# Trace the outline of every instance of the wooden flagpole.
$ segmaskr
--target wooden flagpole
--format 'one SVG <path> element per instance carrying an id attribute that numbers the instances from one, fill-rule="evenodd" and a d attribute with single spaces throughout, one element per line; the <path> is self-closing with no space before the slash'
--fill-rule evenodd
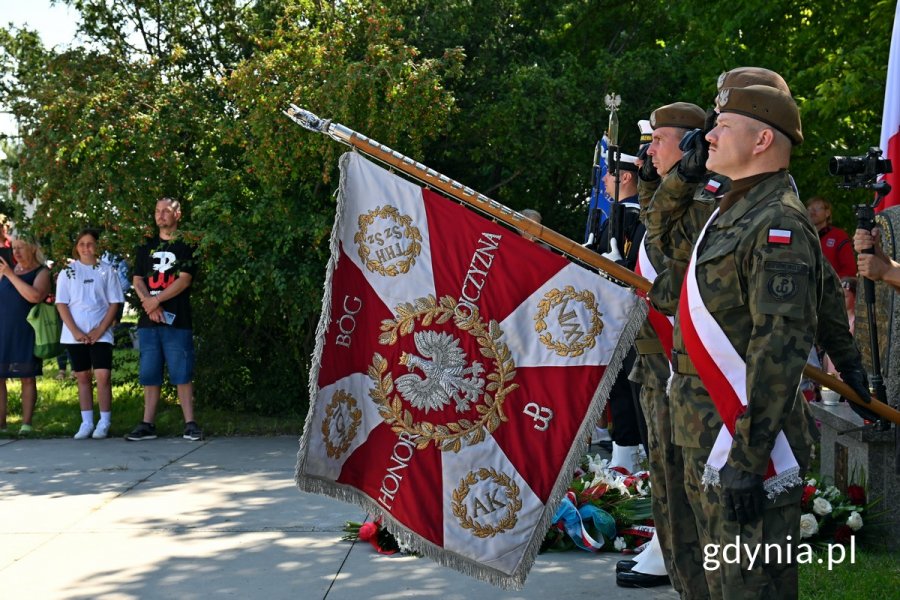
<path id="1" fill-rule="evenodd" d="M 556 249 L 623 282 L 633 288 L 646 292 L 650 290 L 651 282 L 628 269 L 584 247 L 573 240 L 534 221 L 482 194 L 384 145 L 340 124 L 320 118 L 311 112 L 291 104 L 284 114 L 305 129 L 326 135 L 375 158 L 467 205 L 488 214 L 509 226 L 528 233 Z M 803 372 L 806 376 L 894 423 L 900 425 L 900 411 L 873 398 L 871 403 L 865 403 L 847 384 L 811 365 L 806 365 Z"/>

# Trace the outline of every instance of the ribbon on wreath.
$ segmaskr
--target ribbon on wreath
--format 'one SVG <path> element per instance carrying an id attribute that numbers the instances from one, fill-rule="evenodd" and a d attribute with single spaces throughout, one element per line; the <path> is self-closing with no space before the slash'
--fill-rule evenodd
<path id="1" fill-rule="evenodd" d="M 555 514 L 552 523 L 558 528 L 566 532 L 580 549 L 593 552 L 599 551 L 605 544 L 607 539 L 614 539 L 616 535 L 616 528 L 615 519 L 606 511 L 591 504 L 586 504 L 580 507 L 576 507 L 576 497 L 574 492 L 568 490 Z M 597 533 L 597 540 L 592 536 L 584 524 L 591 523 Z"/>

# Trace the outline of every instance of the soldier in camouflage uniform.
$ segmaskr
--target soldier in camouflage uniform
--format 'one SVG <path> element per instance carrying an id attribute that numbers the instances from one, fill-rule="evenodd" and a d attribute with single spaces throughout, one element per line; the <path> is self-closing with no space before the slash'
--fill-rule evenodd
<path id="1" fill-rule="evenodd" d="M 648 188 L 653 195 L 652 210 L 645 211 L 651 257 L 663 256 L 665 270 L 660 270 L 650 295 L 656 307 L 668 314 L 675 314 L 685 269 L 694 241 L 711 213 L 717 200 L 730 185 L 729 180 L 721 175 L 706 173 L 706 145 L 701 143 L 693 144 L 687 138 L 681 147 L 686 152 L 678 167 L 656 191 L 654 183 L 644 182 L 641 191 L 642 206 L 648 197 Z M 839 370 L 848 374 L 851 384 L 864 399 L 869 397 L 860 355 L 848 327 L 837 277 L 826 264 L 825 276 L 826 284 L 818 303 L 819 327 L 817 334 L 819 343 L 839 356 Z M 770 85 L 789 93 L 786 83 L 779 75 L 766 69 L 751 67 L 741 67 L 725 73 L 719 78 L 718 87 L 741 87 L 754 84 Z M 716 598 L 723 596 L 719 573 L 709 572 L 709 590 L 695 579 L 692 587 L 682 591 L 682 597 L 704 597 L 705 592 Z M 688 469 L 687 481 L 691 481 L 695 492 L 700 493 L 700 475 L 706 463 Z M 700 559 L 680 551 L 676 556 L 682 559 L 695 561 L 695 568 L 685 567 L 682 572 L 696 572 L 703 568 Z M 668 526 L 676 540 L 689 539 L 693 523 L 686 535 L 684 527 L 674 524 Z M 683 482 L 675 477 L 669 485 L 668 496 L 683 494 Z M 676 363 L 682 363 L 682 370 L 695 374 L 686 355 L 676 356 Z M 706 133 L 715 117 L 713 112 L 702 133 Z M 681 456 L 683 448 L 675 447 L 675 454 Z M 702 136 L 694 136 L 694 141 L 703 140 Z M 690 196 L 690 190 L 696 190 L 694 197 Z M 676 414 L 680 422 L 685 416 Z M 695 440 L 689 433 L 685 438 Z"/>
<path id="2" fill-rule="evenodd" d="M 686 492 L 693 509 L 704 549 L 739 541 L 761 550 L 766 543 L 783 547 L 799 539 L 800 497 L 802 490 L 797 472 L 784 483 L 788 489 L 767 498 L 763 482 L 778 431 L 783 431 L 803 474 L 811 457 L 815 427 L 796 388 L 815 337 L 818 306 L 824 284 L 823 259 L 816 235 L 786 173 L 792 145 L 802 141 L 798 109 L 788 94 L 765 85 L 723 89 L 719 96 L 720 112 L 716 126 L 706 137 L 711 144 L 707 167 L 732 179 L 732 188 L 720 202 L 719 215 L 697 247 L 696 278 L 701 299 L 746 366 L 747 408 L 734 424 L 733 439 L 726 463 L 718 472 L 721 485 L 706 476 L 710 451 L 724 422 L 700 378 L 676 366 L 671 391 L 675 443 L 683 449 Z M 744 552 L 738 565 L 722 563 L 709 581 L 718 580 L 722 598 L 761 598 L 794 597 L 798 594 L 796 564 L 751 563 Z M 680 305 L 675 327 L 675 349 L 680 355 L 686 351 L 682 332 L 685 307 Z"/>
<path id="3" fill-rule="evenodd" d="M 641 384 L 640 403 L 647 421 L 650 471 L 652 487 L 652 507 L 657 537 L 672 584 L 683 598 L 708 598 L 704 573 L 700 564 L 702 556 L 692 512 L 679 482 L 683 477 L 683 467 L 680 455 L 676 456 L 672 444 L 668 401 L 665 389 L 671 373 L 668 357 L 656 332 L 648 320 L 644 324 L 635 342 L 639 358 L 629 376 L 631 380 Z M 679 102 L 658 108 L 652 113 L 650 121 L 653 132 L 646 159 L 640 171 L 639 196 L 645 226 L 659 228 L 660 211 L 654 211 L 651 198 L 659 186 L 665 189 L 674 176 L 682 154 L 678 144 L 688 131 L 704 126 L 705 112 L 694 104 Z M 644 576 L 638 567 L 632 571 L 617 574 L 617 583 L 622 586 L 635 585 L 645 586 L 661 582 L 659 578 Z M 664 271 L 663 256 L 654 248 L 645 246 L 648 258 L 658 273 Z M 694 195 L 695 184 L 684 188 L 682 192 L 689 199 Z M 678 552 L 673 547 L 677 540 Z M 674 494 L 667 493 L 670 488 L 674 490 Z"/>
<path id="4" fill-rule="evenodd" d="M 666 315 L 675 315 L 684 273 L 694 241 L 714 208 L 713 199 L 720 198 L 730 187 L 729 179 L 719 174 L 707 172 L 706 164 L 708 143 L 702 138 L 711 128 L 718 113 L 716 109 L 709 111 L 704 129 L 686 136 L 682 143 L 684 155 L 678 167 L 653 196 L 653 201 L 646 217 L 648 244 L 651 256 L 661 254 L 671 275 L 658 277 L 650 294 L 653 305 Z M 825 279 L 823 293 L 819 299 L 816 344 L 831 356 L 837 358 L 834 364 L 842 379 L 864 399 L 869 400 L 868 383 L 860 353 L 849 328 L 840 280 L 829 263 L 824 273 Z M 739 67 L 720 74 L 717 85 L 717 94 L 724 88 L 745 87 L 751 85 L 768 85 L 789 94 L 791 90 L 780 75 L 770 70 L 757 67 Z M 850 407 L 865 419 L 876 420 L 877 415 L 852 402 Z M 687 192 L 692 189 L 696 190 L 692 199 Z M 690 370 L 689 360 L 683 360 Z"/>

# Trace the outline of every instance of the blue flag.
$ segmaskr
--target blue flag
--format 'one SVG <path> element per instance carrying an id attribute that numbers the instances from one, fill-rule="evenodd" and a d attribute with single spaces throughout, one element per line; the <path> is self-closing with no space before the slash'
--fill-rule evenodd
<path id="1" fill-rule="evenodd" d="M 608 147 L 608 139 L 605 134 L 595 147 L 595 160 L 592 169 L 592 185 L 584 240 L 587 244 L 590 240 L 591 231 L 597 232 L 602 224 L 608 217 L 612 200 L 606 192 L 603 180 L 607 172 L 606 158 Z"/>

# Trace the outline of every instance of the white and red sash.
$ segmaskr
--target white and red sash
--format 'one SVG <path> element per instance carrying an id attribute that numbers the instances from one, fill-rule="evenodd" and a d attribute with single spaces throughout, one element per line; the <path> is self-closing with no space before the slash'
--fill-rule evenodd
<path id="1" fill-rule="evenodd" d="M 700 294 L 696 274 L 697 250 L 700 246 L 708 228 L 718 216 L 718 208 L 711 216 L 701 233 L 694 247 L 679 301 L 679 315 L 682 337 L 687 351 L 723 422 L 710 454 L 703 477 L 704 484 L 719 485 L 719 472 L 726 463 L 731 449 L 736 420 L 747 410 L 747 369 L 746 364 L 706 307 Z M 799 465 L 793 454 L 784 432 L 780 431 L 776 438 L 765 477 L 764 487 L 770 499 L 801 482 Z"/>
<path id="2" fill-rule="evenodd" d="M 648 321 L 658 337 L 667 357 L 671 361 L 673 342 L 674 318 L 665 315 L 654 308 L 650 303 L 646 293 L 641 291 L 637 293 L 646 300 L 649 308 Z M 652 283 L 658 275 L 649 258 L 646 248 L 646 236 L 644 236 L 640 243 L 635 271 Z"/>

